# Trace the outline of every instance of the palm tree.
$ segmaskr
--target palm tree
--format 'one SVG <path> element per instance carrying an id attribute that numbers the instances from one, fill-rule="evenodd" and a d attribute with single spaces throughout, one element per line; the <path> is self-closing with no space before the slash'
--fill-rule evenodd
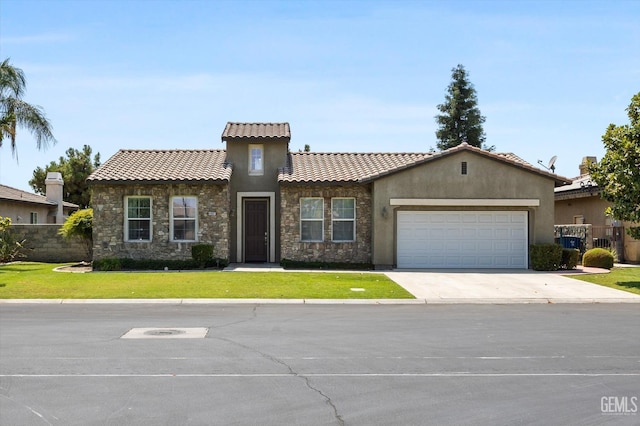
<path id="1" fill-rule="evenodd" d="M 16 127 L 23 127 L 30 131 L 35 138 L 38 149 L 47 148 L 50 142 L 55 145 L 56 141 L 52 134 L 51 125 L 47 119 L 41 107 L 32 105 L 22 100 L 26 86 L 26 81 L 23 70 L 10 65 L 8 57 L 0 65 L 0 148 L 5 138 L 10 140 L 12 155 L 16 156 Z"/>

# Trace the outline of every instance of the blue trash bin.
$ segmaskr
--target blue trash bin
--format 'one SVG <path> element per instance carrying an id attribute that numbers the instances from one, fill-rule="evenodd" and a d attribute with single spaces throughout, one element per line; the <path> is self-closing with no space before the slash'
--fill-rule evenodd
<path id="1" fill-rule="evenodd" d="M 581 244 L 581 238 L 579 237 L 562 237 L 561 239 L 561 243 L 564 249 L 578 249 L 579 251 Z"/>

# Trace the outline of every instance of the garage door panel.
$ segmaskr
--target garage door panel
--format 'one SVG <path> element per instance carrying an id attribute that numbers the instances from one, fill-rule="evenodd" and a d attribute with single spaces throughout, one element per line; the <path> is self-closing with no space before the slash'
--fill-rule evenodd
<path id="1" fill-rule="evenodd" d="M 425 212 L 413 211 L 411 212 L 398 212 L 397 228 L 397 263 L 399 268 L 528 268 L 527 213 L 522 211 L 506 212 L 487 211 L 477 212 Z"/>

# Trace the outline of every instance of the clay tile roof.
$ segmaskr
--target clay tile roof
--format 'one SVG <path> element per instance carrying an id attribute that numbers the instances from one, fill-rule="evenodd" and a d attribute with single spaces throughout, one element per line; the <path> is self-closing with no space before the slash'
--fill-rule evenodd
<path id="1" fill-rule="evenodd" d="M 289 141 L 291 137 L 289 123 L 246 123 L 228 122 L 222 134 L 222 141 L 231 141 L 241 139 L 284 139 Z"/>
<path id="2" fill-rule="evenodd" d="M 15 188 L 0 184 L 0 200 L 4 200 L 21 202 L 51 206 L 55 206 L 57 204 L 50 201 L 44 196 L 28 192 Z M 68 202 L 63 202 L 63 207 L 78 208 L 78 205 Z"/>
<path id="3" fill-rule="evenodd" d="M 493 159 L 549 177 L 553 178 L 557 186 L 565 184 L 571 180 L 537 168 L 512 153 L 493 153 L 464 143 L 453 148 L 437 153 L 314 153 L 306 152 L 289 154 L 287 166 L 279 170 L 278 181 L 284 183 L 356 182 L 365 183 L 395 172 L 424 163 L 436 160 L 460 151 L 471 151 Z"/>
<path id="4" fill-rule="evenodd" d="M 226 154 L 224 150 L 120 150 L 89 176 L 88 181 L 94 183 L 158 182 L 170 182 L 229 181 L 232 173 L 232 167 L 225 162 Z"/>
<path id="5" fill-rule="evenodd" d="M 278 181 L 285 183 L 354 182 L 365 182 L 411 166 L 431 156 L 431 153 L 323 153 L 302 152 L 298 153 L 290 153 L 286 167 L 279 170 Z"/>

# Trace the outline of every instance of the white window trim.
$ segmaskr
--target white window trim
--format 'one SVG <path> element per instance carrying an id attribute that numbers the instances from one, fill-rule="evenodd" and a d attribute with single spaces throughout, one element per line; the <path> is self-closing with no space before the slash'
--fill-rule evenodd
<path id="1" fill-rule="evenodd" d="M 169 201 L 170 203 L 170 241 L 173 242 L 198 242 L 198 197 L 193 195 L 180 195 L 178 196 L 172 196 Z M 195 216 L 193 219 L 187 218 L 181 218 L 178 220 L 192 220 L 195 222 L 194 233 L 194 239 L 174 239 L 174 223 L 173 200 L 178 198 L 194 198 L 196 202 L 195 205 Z"/>
<path id="2" fill-rule="evenodd" d="M 355 197 L 335 197 L 331 199 L 331 205 L 332 235 L 332 242 L 336 242 L 340 243 L 347 242 L 354 242 L 356 238 L 356 202 Z M 333 216 L 333 201 L 337 199 L 343 199 L 341 200 L 348 199 L 353 200 L 353 218 L 345 219 L 335 219 Z M 334 235 L 333 233 L 334 229 L 333 222 L 353 222 L 353 239 L 349 240 L 338 240 L 334 239 Z"/>
<path id="3" fill-rule="evenodd" d="M 153 237 L 153 200 L 151 196 L 125 196 L 124 207 L 124 241 L 128 242 L 139 243 L 147 243 L 152 241 Z M 129 239 L 129 233 L 128 200 L 131 199 L 141 199 L 144 198 L 149 199 L 150 208 L 149 227 L 149 239 L 147 240 Z M 133 219 L 139 219 L 138 217 Z"/>
<path id="4" fill-rule="evenodd" d="M 324 240 L 324 197 L 301 197 L 299 202 L 300 220 L 299 228 L 300 236 L 300 242 L 323 242 Z M 303 219 L 302 212 L 303 201 L 308 199 L 318 199 L 322 201 L 322 218 L 318 219 Z M 321 222 L 321 239 L 317 240 L 304 240 L 302 237 L 302 227 L 303 221 L 316 222 Z"/>
<path id="5" fill-rule="evenodd" d="M 264 150 L 264 145 L 260 144 L 248 144 L 248 174 L 251 176 L 264 176 L 264 165 L 265 161 Z M 261 169 L 252 169 L 252 149 L 259 149 L 261 154 Z"/>

